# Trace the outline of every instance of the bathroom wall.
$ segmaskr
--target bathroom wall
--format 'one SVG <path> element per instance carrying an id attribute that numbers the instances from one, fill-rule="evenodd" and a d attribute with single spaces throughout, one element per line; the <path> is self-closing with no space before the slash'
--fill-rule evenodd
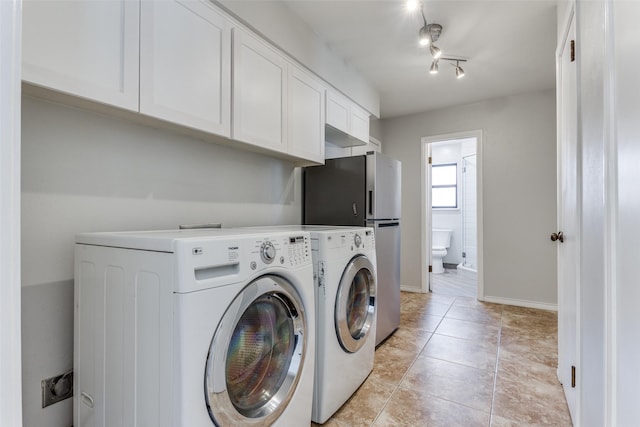
<path id="1" fill-rule="evenodd" d="M 385 153 L 402 161 L 402 206 L 403 218 L 401 280 L 404 288 L 420 290 L 422 265 L 420 204 L 421 138 L 458 132 L 477 130 L 483 130 L 483 217 L 484 291 L 486 299 L 522 305 L 555 308 L 557 302 L 556 267 L 556 247 L 549 239 L 549 233 L 556 228 L 556 122 L 555 89 L 549 89 L 412 115 L 382 120 L 382 137 Z"/>
<path id="2" fill-rule="evenodd" d="M 217 145 L 175 133 L 135 124 L 128 121 L 23 96 L 22 124 L 22 242 L 23 402 L 25 427 L 69 427 L 72 423 L 72 403 L 70 399 L 42 409 L 40 380 L 69 370 L 73 364 L 73 259 L 74 235 L 79 232 L 176 228 L 185 223 L 220 222 L 225 226 L 300 223 L 301 201 L 299 170 L 286 161 Z"/>

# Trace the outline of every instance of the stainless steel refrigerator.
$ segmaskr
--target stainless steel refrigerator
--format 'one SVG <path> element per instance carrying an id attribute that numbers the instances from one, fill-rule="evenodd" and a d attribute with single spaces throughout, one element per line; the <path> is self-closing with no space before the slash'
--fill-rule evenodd
<path id="1" fill-rule="evenodd" d="M 308 225 L 369 226 L 375 229 L 378 287 L 377 292 L 378 305 L 376 343 L 380 343 L 400 325 L 400 276 L 401 188 L 401 162 L 379 153 L 370 153 L 366 155 L 331 159 L 326 160 L 325 165 L 303 168 L 303 223 Z"/>

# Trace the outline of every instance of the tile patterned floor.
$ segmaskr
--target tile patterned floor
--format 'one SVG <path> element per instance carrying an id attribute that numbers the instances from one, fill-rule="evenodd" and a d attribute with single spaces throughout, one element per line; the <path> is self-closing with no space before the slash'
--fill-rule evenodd
<path id="1" fill-rule="evenodd" d="M 496 426 L 572 426 L 561 386 L 556 377 L 557 355 L 557 317 L 555 312 L 477 302 L 475 298 L 438 293 L 420 294 L 402 292 L 401 327 L 376 350 L 374 371 L 346 404 L 324 425 L 330 427 L 375 426 L 437 426 L 449 427 Z"/>

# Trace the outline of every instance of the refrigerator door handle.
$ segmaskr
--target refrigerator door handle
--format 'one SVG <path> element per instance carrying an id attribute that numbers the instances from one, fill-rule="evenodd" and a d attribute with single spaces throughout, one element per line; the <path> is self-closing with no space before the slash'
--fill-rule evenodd
<path id="1" fill-rule="evenodd" d="M 368 192 L 368 211 L 369 215 L 373 215 L 373 192 L 374 191 L 370 190 Z"/>
<path id="2" fill-rule="evenodd" d="M 353 215 L 356 216 L 358 215 L 357 210 L 357 206 L 355 202 L 352 205 L 352 207 Z"/>
<path id="3" fill-rule="evenodd" d="M 398 222 L 389 222 L 387 223 L 379 223 L 378 226 L 379 228 L 390 227 L 395 227 L 400 225 L 400 223 Z"/>

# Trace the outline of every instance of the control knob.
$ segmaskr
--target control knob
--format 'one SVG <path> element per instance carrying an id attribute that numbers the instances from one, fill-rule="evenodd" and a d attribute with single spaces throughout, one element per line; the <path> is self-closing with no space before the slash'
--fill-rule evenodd
<path id="1" fill-rule="evenodd" d="M 275 258 L 276 254 L 276 250 L 272 243 L 269 241 L 265 242 L 261 245 L 261 247 L 260 254 L 262 259 L 265 263 L 270 264 Z"/>
<path id="2" fill-rule="evenodd" d="M 362 243 L 362 239 L 360 235 L 356 233 L 354 237 L 354 243 L 357 248 L 359 248 Z"/>

